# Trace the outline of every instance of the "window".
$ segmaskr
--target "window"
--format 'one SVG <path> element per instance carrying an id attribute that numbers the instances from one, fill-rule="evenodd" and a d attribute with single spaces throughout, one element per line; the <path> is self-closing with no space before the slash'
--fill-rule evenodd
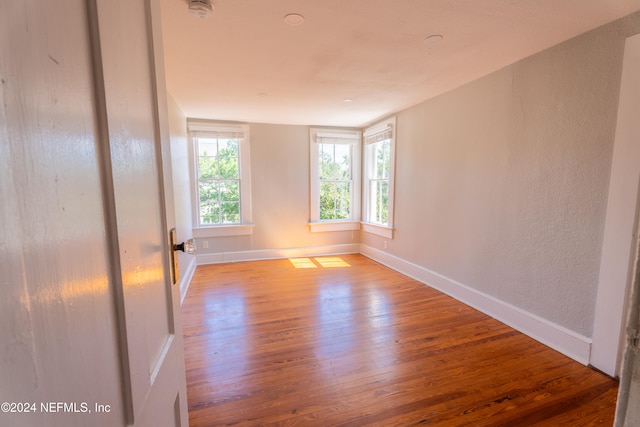
<path id="1" fill-rule="evenodd" d="M 363 206 L 364 210 L 363 221 L 363 229 L 368 232 L 381 235 L 388 238 L 392 238 L 393 220 L 393 205 L 395 146 L 395 117 L 364 130 L 364 189 Z"/>
<path id="2" fill-rule="evenodd" d="M 360 209 L 360 143 L 361 133 L 357 131 L 330 129 L 311 129 L 310 134 L 311 207 L 310 224 L 312 232 L 321 231 L 334 231 L 359 229 Z"/>
<path id="3" fill-rule="evenodd" d="M 194 174 L 193 196 L 194 204 L 194 237 L 211 237 L 228 235 L 251 234 L 251 229 L 249 131 L 248 126 L 232 124 L 188 120 L 188 128 L 193 146 L 194 156 L 193 170 Z"/>

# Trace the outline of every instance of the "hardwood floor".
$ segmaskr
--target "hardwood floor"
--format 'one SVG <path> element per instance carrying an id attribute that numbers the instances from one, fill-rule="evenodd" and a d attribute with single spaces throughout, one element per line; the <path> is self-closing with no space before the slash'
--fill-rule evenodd
<path id="1" fill-rule="evenodd" d="M 183 306 L 188 401 L 190 426 L 255 426 L 278 425 L 316 426 L 417 425 L 448 426 L 610 426 L 613 422 L 618 384 L 613 380 L 548 348 L 509 327 L 418 282 L 358 254 L 302 260 L 280 260 L 199 266 Z"/>

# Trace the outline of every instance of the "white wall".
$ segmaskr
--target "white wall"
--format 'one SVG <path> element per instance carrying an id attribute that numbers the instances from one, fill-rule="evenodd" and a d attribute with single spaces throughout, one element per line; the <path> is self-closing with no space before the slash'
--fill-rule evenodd
<path id="1" fill-rule="evenodd" d="M 401 112 L 397 116 L 396 225 L 395 239 L 389 243 L 389 253 L 552 323 L 587 338 L 592 334 L 605 213 L 615 128 L 623 49 L 626 36 L 640 31 L 640 14 L 635 14 L 530 57 L 464 86 Z M 362 244 L 379 249 L 384 248 L 382 239 L 363 233 Z"/>

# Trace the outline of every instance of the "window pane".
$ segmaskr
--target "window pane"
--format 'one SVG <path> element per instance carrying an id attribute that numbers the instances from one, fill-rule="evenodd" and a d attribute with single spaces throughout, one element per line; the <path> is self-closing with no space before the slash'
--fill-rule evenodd
<path id="1" fill-rule="evenodd" d="M 218 183 L 219 182 L 212 180 L 199 181 L 199 194 L 200 204 L 212 201 L 218 201 L 219 198 Z"/>
<path id="2" fill-rule="evenodd" d="M 390 140 L 385 140 L 375 144 L 375 151 L 376 155 L 375 164 L 375 172 L 374 177 L 380 179 L 385 179 L 389 177 L 390 159 Z"/>
<path id="3" fill-rule="evenodd" d="M 329 220 L 334 219 L 335 215 L 335 198 L 336 191 L 334 182 L 320 182 L 320 220 Z"/>
<path id="4" fill-rule="evenodd" d="M 218 146 L 217 139 L 213 138 L 214 139 L 208 138 L 197 138 L 198 152 L 199 156 L 218 156 Z"/>
<path id="5" fill-rule="evenodd" d="M 206 203 L 200 203 L 200 224 L 220 224 L 220 208 L 218 202 L 208 202 Z"/>
<path id="6" fill-rule="evenodd" d="M 240 198 L 239 193 L 239 181 L 230 181 L 220 181 L 220 199 L 223 201 L 230 201 L 239 202 Z"/>
<path id="7" fill-rule="evenodd" d="M 370 192 L 371 202 L 371 215 L 370 221 L 376 223 L 386 225 L 388 222 L 388 180 L 371 180 L 371 194 Z"/>
<path id="8" fill-rule="evenodd" d="M 218 177 L 218 164 L 217 157 L 198 157 L 198 178 L 214 178 Z"/>
<path id="9" fill-rule="evenodd" d="M 346 182 L 342 183 L 337 183 L 335 187 L 336 188 L 335 219 L 348 219 L 350 216 L 350 208 L 351 200 L 350 183 Z"/>
<path id="10" fill-rule="evenodd" d="M 319 176 L 321 180 L 351 180 L 351 147 L 347 144 L 319 144 Z"/>
<path id="11" fill-rule="evenodd" d="M 331 180 L 336 178 L 336 174 L 334 156 L 334 144 L 320 144 L 319 149 L 319 176 L 321 180 Z"/>
<path id="12" fill-rule="evenodd" d="M 381 224 L 388 224 L 388 181 L 379 181 L 379 208 L 380 206 L 379 212 L 378 219 Z"/>
<path id="13" fill-rule="evenodd" d="M 351 205 L 351 182 L 320 182 L 320 220 L 328 220 L 349 219 L 350 217 Z"/>
<path id="14" fill-rule="evenodd" d="M 239 174 L 238 157 L 219 157 L 220 178 L 228 178 L 239 179 Z"/>
<path id="15" fill-rule="evenodd" d="M 222 223 L 225 224 L 240 224 L 239 214 L 224 214 L 223 217 Z"/>
<path id="16" fill-rule="evenodd" d="M 239 140 L 235 139 L 220 139 L 218 141 L 219 147 L 219 151 L 218 156 L 234 157 L 238 157 L 239 151 Z"/>
<path id="17" fill-rule="evenodd" d="M 335 151 L 336 175 L 334 179 L 342 179 L 351 180 L 351 149 L 350 145 L 344 144 L 335 144 Z"/>
<path id="18" fill-rule="evenodd" d="M 240 223 L 240 202 L 223 202 L 221 205 L 221 223 L 226 224 L 236 224 Z"/>

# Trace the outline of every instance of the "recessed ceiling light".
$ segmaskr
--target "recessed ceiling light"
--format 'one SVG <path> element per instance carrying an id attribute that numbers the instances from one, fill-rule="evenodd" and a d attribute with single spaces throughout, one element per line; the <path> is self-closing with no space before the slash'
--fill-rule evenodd
<path id="1" fill-rule="evenodd" d="M 293 13 L 285 15 L 284 20 L 285 23 L 291 26 L 298 26 L 303 24 L 305 19 L 302 15 L 296 13 Z"/>
<path id="2" fill-rule="evenodd" d="M 353 101 L 353 99 L 347 98 L 343 100 L 343 102 L 348 103 L 354 102 Z"/>
<path id="3" fill-rule="evenodd" d="M 423 41 L 426 44 L 435 44 L 440 43 L 443 39 L 444 37 L 441 35 L 433 34 L 435 35 L 431 35 L 425 38 Z"/>

